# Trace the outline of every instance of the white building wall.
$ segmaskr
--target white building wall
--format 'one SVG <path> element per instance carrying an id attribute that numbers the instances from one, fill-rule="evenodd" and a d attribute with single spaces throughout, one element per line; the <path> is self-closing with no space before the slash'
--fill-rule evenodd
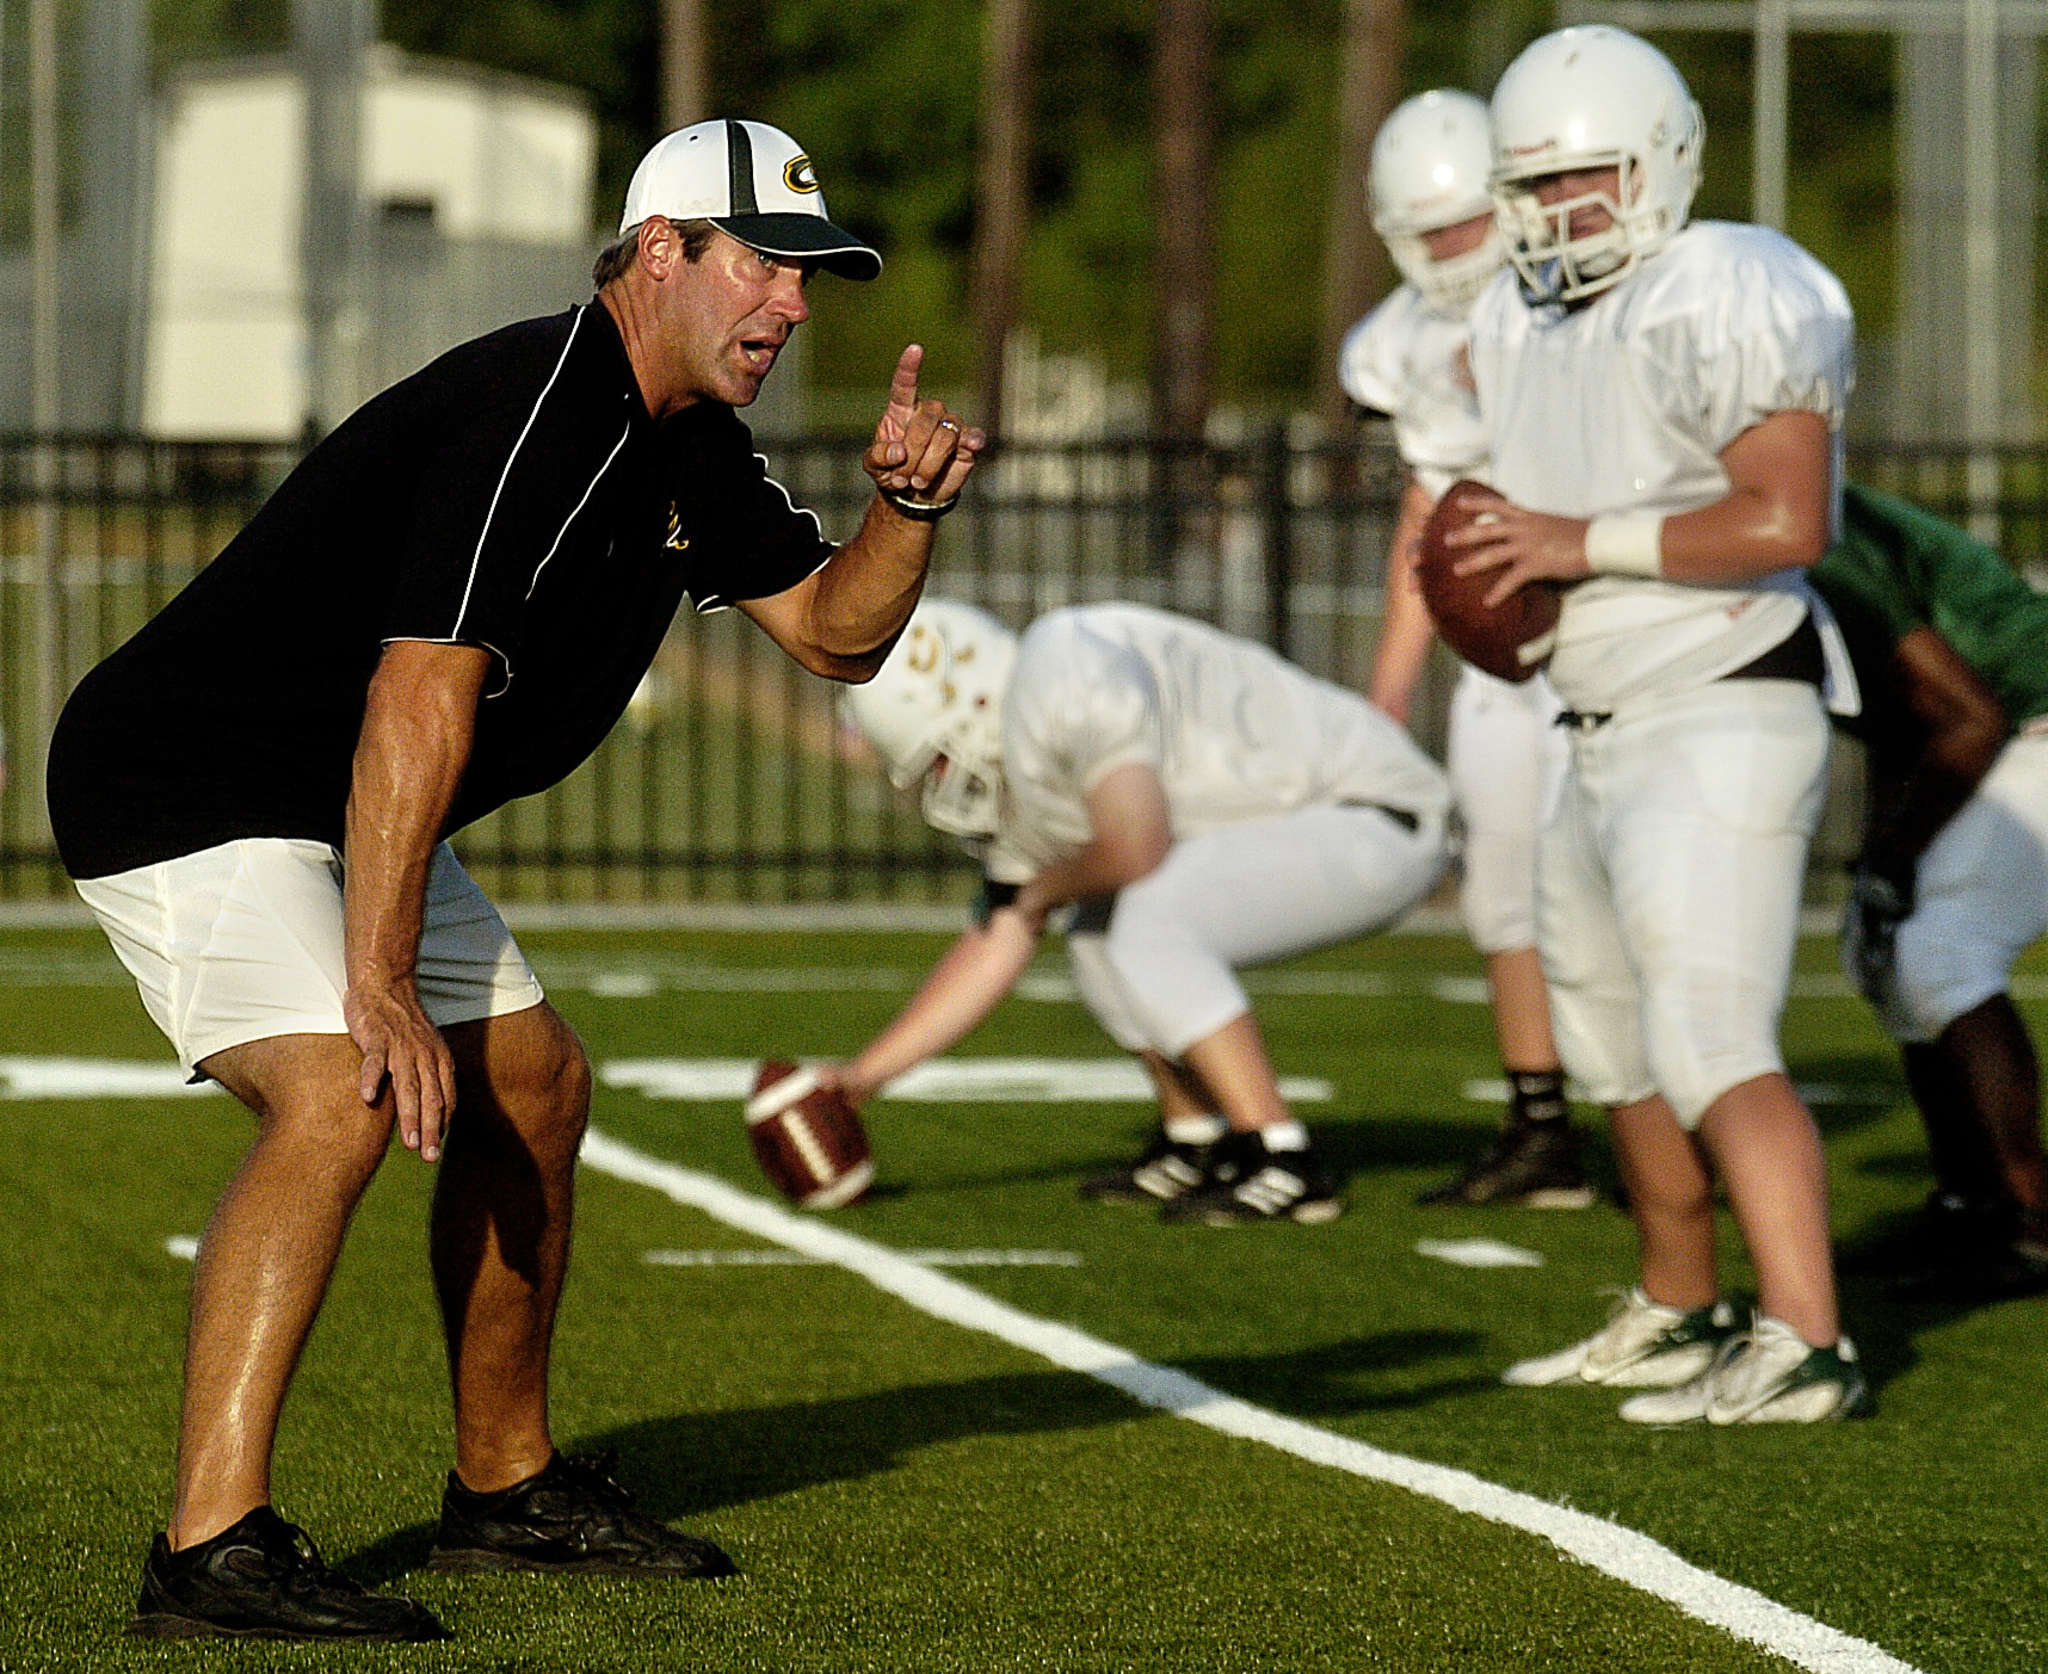
<path id="1" fill-rule="evenodd" d="M 144 428 L 166 436 L 291 436 L 302 424 L 305 399 L 297 212 L 303 189 L 302 97 L 294 79 L 281 71 L 172 85 L 160 109 L 144 387 Z"/>
<path id="2" fill-rule="evenodd" d="M 280 61 L 256 61 L 174 75 L 160 96 L 144 395 L 144 428 L 160 436 L 292 438 L 306 418 L 308 374 L 299 247 L 304 173 L 304 95 L 296 76 Z M 490 240 L 591 252 L 596 128 L 575 95 L 463 67 L 421 63 L 386 47 L 365 63 L 361 202 L 369 226 L 397 205 L 449 241 Z M 380 322 L 363 314 L 359 331 L 373 334 Z M 366 343 L 363 363 L 377 362 Z"/>

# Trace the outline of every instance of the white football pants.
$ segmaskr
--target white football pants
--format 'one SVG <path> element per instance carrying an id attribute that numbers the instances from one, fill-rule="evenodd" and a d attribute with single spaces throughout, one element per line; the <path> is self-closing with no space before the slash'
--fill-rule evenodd
<path id="1" fill-rule="evenodd" d="M 2048 732 L 2025 733 L 2009 742 L 1971 800 L 1944 827 L 1922 857 L 1916 876 L 1916 911 L 1898 927 L 1893 991 L 1877 1010 L 1881 1025 L 1897 1040 L 1916 1044 L 1935 1040 L 1949 1023 L 2009 988 L 2011 970 L 2021 952 L 2048 932 Z"/>
<path id="2" fill-rule="evenodd" d="M 1508 683 L 1466 664 L 1451 699 L 1446 764 L 1463 827 L 1460 909 L 1470 940 L 1486 955 L 1534 947 L 1536 942 L 1535 881 L 1537 834 L 1556 810 L 1569 753 L 1566 739 L 1554 723 L 1561 704 L 1542 674 L 1520 684 Z"/>
<path id="3" fill-rule="evenodd" d="M 1661 1092 L 1689 1129 L 1727 1089 L 1783 1067 L 1777 1037 L 1795 943 L 1805 860 L 1824 794 L 1829 731 L 1818 691 L 1795 681 L 1729 679 L 1629 707 L 1603 725 L 1569 735 L 1571 761 L 1558 811 L 1539 839 L 1537 930 L 1563 1066 L 1598 1102 L 1615 1106 Z"/>
<path id="4" fill-rule="evenodd" d="M 1067 938 L 1071 967 L 1082 997 L 1109 1035 L 1128 1051 L 1151 1050 L 1172 1059 L 1250 1010 L 1234 971 L 1356 938 L 1394 923 L 1434 888 L 1447 860 L 1443 821 L 1425 819 L 1413 833 L 1374 807 L 1319 807 L 1200 834 L 1176 843 L 1158 869 L 1117 894 L 1105 928 L 1076 929 Z"/>

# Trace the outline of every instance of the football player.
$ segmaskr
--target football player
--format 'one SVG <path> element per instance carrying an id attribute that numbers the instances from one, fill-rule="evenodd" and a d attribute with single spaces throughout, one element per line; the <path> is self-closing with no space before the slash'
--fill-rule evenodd
<path id="1" fill-rule="evenodd" d="M 1384 619 L 1368 691 L 1374 703 L 1405 724 L 1434 629 L 1414 575 L 1418 540 L 1436 499 L 1459 477 L 1484 477 L 1487 448 L 1466 355 L 1470 306 L 1507 259 L 1490 196 L 1491 142 L 1486 105 L 1467 92 L 1433 89 L 1403 102 L 1383 123 L 1374 142 L 1369 179 L 1373 223 L 1405 281 L 1350 331 L 1342 348 L 1339 380 L 1359 406 L 1390 415 L 1407 474 L 1389 552 Z M 1421 1194 L 1420 1203 L 1584 1208 L 1595 1199 L 1580 1167 L 1535 939 L 1535 835 L 1562 779 L 1565 753 L 1554 694 L 1541 675 L 1517 685 L 1463 663 L 1451 703 L 1447 763 L 1463 831 L 1460 905 L 1468 933 L 1484 959 L 1496 1039 L 1509 1090 L 1507 1119 L 1493 1145 L 1458 1176 Z"/>
<path id="2" fill-rule="evenodd" d="M 1236 969 L 1335 944 L 1393 924 L 1434 886 L 1445 864 L 1448 789 L 1441 772 L 1395 723 L 1354 694 L 1311 677 L 1263 647 L 1189 619 L 1126 603 L 1066 607 L 1039 618 L 1019 639 L 984 611 L 927 599 L 876 677 L 841 700 L 899 788 L 919 787 L 927 822 L 966 841 L 986 873 L 977 915 L 897 1018 L 849 1062 L 819 1072 L 855 1105 L 914 1065 L 950 1047 L 985 1017 L 1028 967 L 1050 913 L 1071 905 L 1067 950 L 1082 997 L 1110 1036 L 1144 1062 L 1159 1096 L 1161 1128 L 1133 1166 L 1083 1184 L 1084 1197 L 1160 1203 L 1171 1220 L 1325 1222 L 1342 1212 L 1337 1182 L 1282 1097 Z"/>
<path id="3" fill-rule="evenodd" d="M 2048 1289 L 2048 1169 L 2044 1169 L 2037 1055 L 2008 991 L 2018 954 L 2048 932 L 2048 600 L 2024 583 L 1998 555 L 1961 530 L 1898 499 L 1853 485 L 1845 491 L 1843 534 L 1812 573 L 1846 636 L 1864 698 L 1861 716 L 1846 724 L 1867 745 L 1868 825 L 1844 926 L 1843 963 L 1901 1049 L 1909 1083 L 1928 1133 L 1937 1186 L 1929 1201 L 1933 1264 L 1903 1282 L 1908 1294 L 1983 1297 Z"/>
<path id="4" fill-rule="evenodd" d="M 1452 536 L 1498 600 L 1538 578 L 1568 583 L 1549 674 L 1563 702 L 1571 757 L 1559 808 L 1538 839 L 1538 937 L 1562 1058 L 1569 1072 L 1608 1108 L 1641 1254 L 1640 1276 L 1602 1329 L 1560 1351 L 1510 1367 L 1509 1383 L 1650 1386 L 1619 1408 L 1634 1423 L 1810 1421 L 1852 1415 L 1868 1402 L 1853 1348 L 1839 1326 L 1820 1135 L 1785 1071 L 1778 1043 L 1808 846 L 1822 800 L 1828 741 L 1823 644 L 1802 572 L 1827 547 L 1837 508 L 1843 410 L 1852 382 L 1852 314 L 1840 283 L 1806 252 L 1770 228 L 1687 220 L 1699 177 L 1703 120 L 1681 76 L 1658 50 L 1625 30 L 1584 25 L 1540 37 L 1504 71 L 1492 101 L 1495 194 L 1513 265 L 1474 304 L 1469 354 L 1489 439 L 1494 516 Z M 1760 1308 L 1738 1334 L 1716 1279 L 1714 1178 L 1724 1187 L 1756 1270 Z"/>

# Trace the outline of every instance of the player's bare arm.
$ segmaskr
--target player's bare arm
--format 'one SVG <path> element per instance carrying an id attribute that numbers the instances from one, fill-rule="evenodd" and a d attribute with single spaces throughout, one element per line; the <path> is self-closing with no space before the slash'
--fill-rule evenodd
<path id="1" fill-rule="evenodd" d="M 470 756 L 477 707 L 491 655 L 480 647 L 400 640 L 386 649 L 369 686 L 347 809 L 343 916 L 347 988 L 343 1007 L 351 1037 L 364 1055 L 359 1090 L 365 1103 L 375 1103 L 389 1082 L 402 1141 L 428 1161 L 437 1161 L 456 1091 L 453 1062 L 445 1041 L 420 1007 L 415 980 L 428 868 Z"/>
<path id="2" fill-rule="evenodd" d="M 1036 931 L 1053 908 L 1084 897 L 1114 894 L 1155 870 L 1164 860 L 1173 843 L 1170 812 L 1164 785 L 1156 769 L 1135 761 L 1113 769 L 1090 788 L 1085 798 L 1092 834 L 1086 845 L 1042 872 L 1021 889 L 1014 907 Z"/>
<path id="3" fill-rule="evenodd" d="M 1408 722 L 1414 692 L 1426 662 L 1435 630 L 1417 583 L 1416 568 L 1421 534 L 1434 502 L 1412 475 L 1404 487 L 1387 556 L 1382 627 L 1368 683 L 1368 700 L 1404 725 Z"/>
<path id="4" fill-rule="evenodd" d="M 843 1065 L 817 1066 L 821 1082 L 838 1088 L 857 1109 L 882 1086 L 960 1041 L 988 1016 L 1030 964 L 1037 946 L 1040 930 L 1011 905 L 993 909 L 985 923 L 967 929 L 944 954 L 900 1014 L 860 1053 Z"/>
<path id="5" fill-rule="evenodd" d="M 914 343 L 905 349 L 894 372 L 887 404 L 862 464 L 878 489 L 858 533 L 813 574 L 783 593 L 740 606 L 790 655 L 813 674 L 854 683 L 871 677 L 891 648 L 919 597 L 933 548 L 937 518 L 919 509 L 951 504 L 963 488 L 987 439 L 980 429 L 967 426 L 937 398 L 920 398 L 917 382 L 924 351 Z M 907 511 L 889 502 L 891 494 L 907 504 Z"/>
<path id="6" fill-rule="evenodd" d="M 991 910 L 986 923 L 969 929 L 950 948 L 900 1015 L 853 1061 L 820 1074 L 858 1106 L 880 1086 L 959 1041 L 1008 993 L 1031 960 L 1051 908 L 1084 895 L 1110 894 L 1154 870 L 1171 847 L 1170 821 L 1163 787 L 1154 769 L 1136 762 L 1115 769 L 1090 791 L 1086 801 L 1095 836 L 1080 850 L 1022 886 L 1014 900 Z"/>
<path id="7" fill-rule="evenodd" d="M 1814 412 L 1789 410 L 1771 414 L 1732 441 L 1719 456 L 1731 488 L 1721 500 L 1619 533 L 1655 544 L 1626 563 L 1595 562 L 1588 549 L 1589 530 L 1597 520 L 1543 514 L 1502 499 L 1486 508 L 1487 518 L 1447 536 L 1447 544 L 1471 548 L 1471 555 L 1457 566 L 1461 573 L 1499 570 L 1499 579 L 1487 601 L 1495 605 L 1534 579 L 1573 581 L 1605 570 L 1703 586 L 1740 587 L 1782 570 L 1809 566 L 1825 551 L 1830 533 L 1832 444 L 1826 419 Z"/>
<path id="8" fill-rule="evenodd" d="M 1995 694 L 1935 628 L 1923 625 L 1902 636 L 1892 651 L 1891 672 L 1914 724 L 1903 736 L 1872 737 L 1869 756 L 1874 783 L 1873 813 L 1860 864 L 1903 887 L 1909 884 L 1921 855 L 1974 793 L 2003 748 L 2011 730 L 2007 712 Z"/>

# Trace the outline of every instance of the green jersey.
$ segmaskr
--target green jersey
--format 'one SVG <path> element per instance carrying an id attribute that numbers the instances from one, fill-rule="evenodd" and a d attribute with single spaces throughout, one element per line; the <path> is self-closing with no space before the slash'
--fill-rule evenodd
<path id="1" fill-rule="evenodd" d="M 1844 488 L 1842 535 L 1807 574 L 1841 626 L 1865 696 L 1865 722 L 1850 729 L 1867 735 L 1884 729 L 1891 654 L 1898 641 L 1921 626 L 1933 627 L 1998 698 L 2014 728 L 2048 711 L 2048 597 L 2037 593 L 1994 551 L 1955 526 L 1895 497 L 1851 483 Z"/>

